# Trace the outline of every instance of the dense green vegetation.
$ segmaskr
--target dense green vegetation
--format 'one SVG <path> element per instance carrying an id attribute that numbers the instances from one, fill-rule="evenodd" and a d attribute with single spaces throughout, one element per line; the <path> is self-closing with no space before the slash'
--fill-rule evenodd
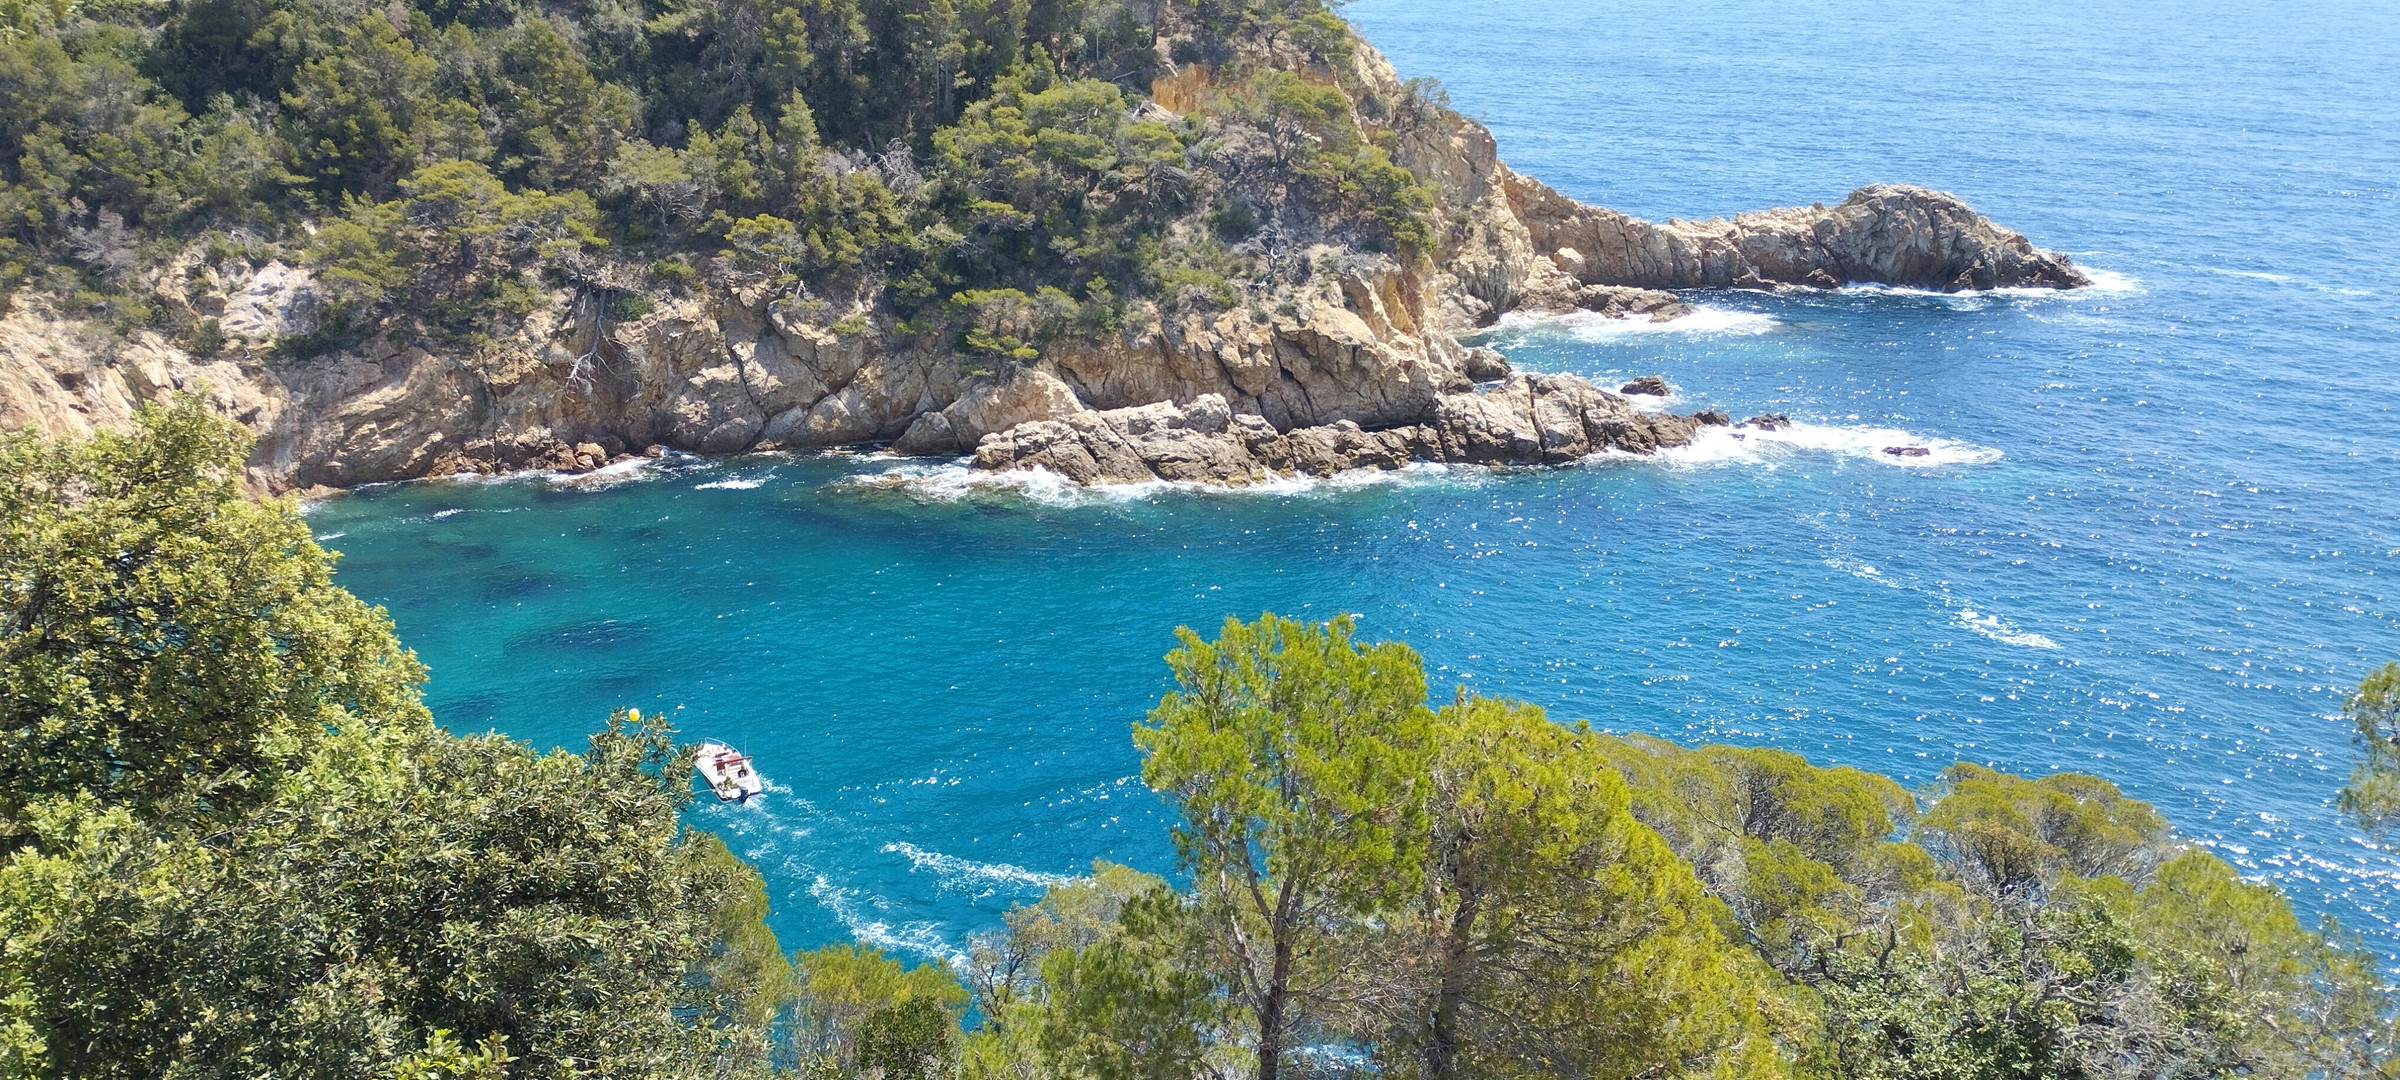
<path id="1" fill-rule="evenodd" d="M 2366 754 L 2341 796 L 2342 808 L 2356 818 L 2363 830 L 2379 838 L 2388 838 L 2400 825 L 2400 663 L 2387 664 L 2365 678 L 2347 703 L 2345 713 L 2355 726 L 2356 737 Z"/>
<path id="2" fill-rule="evenodd" d="M 1532 706 L 1466 695 L 1428 709 L 1421 663 L 1404 645 L 1355 645 L 1344 622 L 1310 626 L 1268 616 L 1205 641 L 1187 631 L 1171 661 L 1179 686 L 1137 731 L 1149 781 L 1183 810 L 1177 841 L 1188 890 L 1111 873 L 1052 894 L 978 952 L 972 982 L 999 987 L 965 1059 L 978 1074 L 1144 1075 L 1365 1073 L 1413 1076 L 1815 1076 L 1857 1078 L 2389 1076 L 2397 1073 L 2391 996 L 2374 958 L 2333 931 L 2304 928 L 2274 887 L 2244 882 L 2213 854 L 2175 841 L 2157 813 L 2094 776 L 2016 777 L 1961 763 L 1926 793 L 1768 749 L 1680 746 L 1553 724 Z"/>
<path id="3" fill-rule="evenodd" d="M 2159 814 L 2094 776 L 2015 777 L 1960 763 L 1924 792 L 1769 749 L 1678 745 L 1551 722 L 1536 707 L 1463 693 L 1432 706 L 1421 660 L 1403 644 L 1354 642 L 1348 622 L 1229 621 L 1213 641 L 1186 630 L 1168 660 L 1178 685 L 1135 730 L 1147 781 L 1177 807 L 1180 883 L 1107 863 L 1013 912 L 953 965 L 914 966 L 847 944 L 786 956 L 763 921 L 770 902 L 758 875 L 710 836 L 682 828 L 689 763 L 658 719 L 620 711 L 579 755 L 439 730 L 418 699 L 424 674 L 377 611 L 340 590 L 290 501 L 252 502 L 237 486 L 247 435 L 189 399 L 142 414 L 136 431 L 71 444 L 0 436 L 0 1076 L 41 1077 L 547 1077 L 1178 1078 L 1349 1074 L 1409 1077 L 1816 1077 L 1851 1080 L 2399 1076 L 2391 994 L 2375 958 L 2170 832 Z M 2391 765 L 2393 667 L 2368 679 L 2350 705 L 2371 755 L 2349 800 L 2374 824 Z"/>
<path id="4" fill-rule="evenodd" d="M 280 344 L 298 356 L 381 331 L 458 347 L 501 339 L 545 304 L 586 320 L 629 310 L 620 299 L 761 278 L 833 320 L 872 310 L 907 332 L 953 331 L 966 354 L 1021 360 L 1039 339 L 1114 328 L 1133 306 L 1228 305 L 1239 285 L 1279 274 L 1271 250 L 1294 238 L 1334 236 L 1347 246 L 1417 251 L 1429 244 L 1427 191 L 1389 158 L 1391 107 L 1347 82 L 1353 38 L 1318 0 L 423 0 L 14 0 L 0 6 L 0 293 L 30 293 L 125 329 L 155 327 L 201 353 L 234 347 L 197 297 L 237 264 L 307 263 L 324 288 L 315 330 Z M 1146 104 L 1154 76 L 1168 62 L 1211 64 L 1214 105 L 1185 117 Z"/>
<path id="5" fill-rule="evenodd" d="M 60 445 L 19 433 L 0 437 L 0 833 L 0 1075 L 97 1077 L 702 1075 L 763 1065 L 788 966 L 762 921 L 766 897 L 754 871 L 676 819 L 691 790 L 669 732 L 655 721 L 620 712 L 582 754 L 541 754 L 498 736 L 457 737 L 435 728 L 417 696 L 424 672 L 392 636 L 386 616 L 330 584 L 328 563 L 289 501 L 254 503 L 238 487 L 247 434 L 190 400 L 144 414 L 137 432 Z"/>

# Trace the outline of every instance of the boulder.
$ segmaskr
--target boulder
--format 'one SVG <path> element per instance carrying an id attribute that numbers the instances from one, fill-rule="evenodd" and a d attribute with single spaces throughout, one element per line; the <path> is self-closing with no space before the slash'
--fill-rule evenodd
<path id="1" fill-rule="evenodd" d="M 985 435 L 1034 420 L 1054 419 L 1086 410 L 1071 388 L 1057 377 L 1037 369 L 1023 369 L 1004 379 L 976 381 L 958 400 L 942 410 L 919 415 L 893 445 L 893 452 L 912 455 L 941 455 L 971 452 Z"/>
<path id="2" fill-rule="evenodd" d="M 1619 390 L 1620 394 L 1665 397 L 1673 393 L 1672 387 L 1661 375 L 1650 375 L 1636 378 L 1622 385 Z"/>
<path id="3" fill-rule="evenodd" d="M 1663 322 L 1693 313 L 1693 306 L 1671 293 L 1654 289 L 1595 284 L 1581 286 L 1575 293 L 1575 305 L 1578 309 L 1613 318 L 1644 319 L 1653 322 Z"/>
<path id="4" fill-rule="evenodd" d="M 1502 354 L 1491 348 L 1478 346 L 1467 349 L 1463 363 L 1464 372 L 1468 378 L 1477 383 L 1494 382 L 1508 377 L 1512 369 Z"/>

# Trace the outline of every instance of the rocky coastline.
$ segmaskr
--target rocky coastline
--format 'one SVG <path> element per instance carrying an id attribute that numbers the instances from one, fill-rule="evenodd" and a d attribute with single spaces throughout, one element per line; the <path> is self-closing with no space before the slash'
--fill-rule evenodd
<path id="1" fill-rule="evenodd" d="M 1688 444 L 1699 427 L 1727 422 L 1720 416 L 1688 417 L 1639 411 L 1628 401 L 1575 376 L 1518 374 L 1487 390 L 1442 395 L 1423 422 L 1371 430 L 1349 420 L 1282 431 L 1259 414 L 1235 413 L 1221 395 L 1207 394 L 1180 405 L 1169 402 L 1020 423 L 979 441 L 973 463 L 982 470 L 1043 468 L 1081 484 L 1166 480 L 1242 484 L 1288 475 L 1325 476 L 1357 469 L 1394 470 L 1414 461 L 1500 465 L 1565 464 L 1608 451 L 1641 454 Z"/>
<path id="2" fill-rule="evenodd" d="M 1675 290 L 1828 288 L 1866 282 L 1944 291 L 2088 285 L 2066 256 L 2045 252 L 1946 193 L 1887 184 L 1861 188 L 1839 203 L 1741 214 L 1730 220 L 1647 222 L 1573 200 L 1507 168 L 1483 126 L 1443 108 L 1395 134 L 1395 160 L 1436 192 L 1434 250 L 1399 257 L 1325 239 L 1275 256 L 1292 268 L 1220 310 L 1165 310 L 1143 303 L 1112 333 L 1047 341 L 1036 360 L 995 369 L 959 357 L 953 342 L 916 335 L 868 300 L 839 303 L 737 277 L 647 298 L 647 313 L 620 321 L 562 291 L 505 339 L 473 350 L 435 351 L 384 335 L 326 357 L 280 362 L 261 343 L 308 330 L 316 287 L 305 269 L 186 256 L 158 285 L 219 320 L 238 348 L 195 357 L 150 330 L 117 335 L 59 314 L 39 296 L 16 296 L 0 319 L 0 426 L 69 436 L 126 424 L 140 404 L 203 387 L 221 409 L 259 433 L 247 479 L 258 491 L 318 493 L 371 482 L 526 469 L 591 470 L 656 447 L 707 454 L 879 444 L 905 455 L 972 457 L 978 469 L 1044 468 L 1087 484 L 1166 479 L 1241 484 L 1279 475 L 1396 467 L 1409 461 L 1556 465 L 1606 451 L 1641 454 L 1684 444 L 1715 418 L 1637 410 L 1624 395 L 1663 393 L 1663 384 L 1610 391 L 1573 376 L 1512 374 L 1499 354 L 1461 342 L 1509 311 L 1668 320 L 1693 310 Z M 1344 81 L 1364 94 L 1400 94 L 1392 68 L 1363 45 Z M 1207 71 L 1184 69 L 1160 100 L 1193 98 Z"/>

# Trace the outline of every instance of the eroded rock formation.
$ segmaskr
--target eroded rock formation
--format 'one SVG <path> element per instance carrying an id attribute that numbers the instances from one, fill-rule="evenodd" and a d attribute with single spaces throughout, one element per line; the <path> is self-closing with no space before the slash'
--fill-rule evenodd
<path id="1" fill-rule="evenodd" d="M 1046 467 L 1083 481 L 1198 479 L 1239 483 L 1276 473 L 1395 467 L 1409 460 L 1557 464 L 1604 450 L 1641 453 L 1687 441 L 1699 420 L 1647 414 L 1573 376 L 1510 375 L 1505 359 L 1459 340 L 1510 310 L 1666 319 L 1691 310 L 1671 289 L 1882 283 L 1944 290 L 2085 284 L 2070 262 L 1977 215 L 1954 196 L 1909 187 L 1865 187 L 1839 204 L 1658 225 L 1576 202 L 1506 168 L 1483 126 L 1440 109 L 1395 130 L 1396 160 L 1436 190 L 1437 250 L 1409 259 L 1323 242 L 1277 256 L 1295 269 L 1253 289 L 1232 310 L 1169 312 L 1138 303 L 1115 333 L 1048 343 L 1036 363 L 996 372 L 957 356 L 949 341 L 899 333 L 892 316 L 867 302 L 839 304 L 732 279 L 654 298 L 650 314 L 620 323 L 564 292 L 493 347 L 442 353 L 381 338 L 321 359 L 276 360 L 266 344 L 306 327 L 315 293 L 306 271 L 282 265 L 206 264 L 195 253 L 158 276 L 196 310 L 215 313 L 234 346 L 215 357 L 194 357 L 147 330 L 121 335 L 54 311 L 38 296 L 17 296 L 0 320 L 0 425 L 70 435 L 125 423 L 140 403 L 205 385 L 226 412 L 260 432 L 250 480 L 264 491 L 302 490 L 461 472 L 590 468 L 655 445 L 704 453 L 886 442 L 907 454 L 972 455 L 982 468 Z M 1378 54 L 1361 47 L 1349 84 L 1394 100 L 1400 84 Z M 1172 74 L 1185 97 L 1205 101 L 1205 71 Z"/>
<path id="2" fill-rule="evenodd" d="M 1576 202 L 1536 181 L 1511 173 L 1504 182 L 1510 204 L 1540 250 L 1580 285 L 1652 289 L 1818 287 L 1870 283 L 1953 292 L 2017 287 L 2070 288 L 2091 284 L 2064 256 L 2038 250 L 2027 239 L 1980 216 L 1955 195 L 1909 186 L 1878 184 L 1858 189 L 1836 206 L 1813 205 L 1740 214 L 1731 219 L 1656 224 Z"/>
<path id="3" fill-rule="evenodd" d="M 1283 431 L 1256 414 L 1236 413 L 1219 394 L 1202 395 L 1185 404 L 1161 403 L 1115 410 L 1087 410 L 1021 424 L 980 440 L 974 462 L 982 469 L 1043 468 L 1078 482 L 1199 481 L 1241 484 L 1289 474 L 1323 476 L 1354 469 L 1396 469 L 1412 461 L 1506 464 L 1565 464 L 1608 451 L 1644 454 L 1689 443 L 1704 420 L 1639 411 L 1622 398 L 1574 376 L 1517 374 L 1489 391 L 1442 394 L 1424 421 L 1371 431 L 1350 420 Z"/>

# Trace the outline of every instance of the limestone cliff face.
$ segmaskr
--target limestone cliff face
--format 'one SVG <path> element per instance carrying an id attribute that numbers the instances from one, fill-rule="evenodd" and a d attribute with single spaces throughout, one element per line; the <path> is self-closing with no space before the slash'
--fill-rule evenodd
<path id="1" fill-rule="evenodd" d="M 1443 108 L 1376 124 L 1396 137 L 1397 161 L 1437 190 L 1437 250 L 1413 259 L 1362 252 L 1328 239 L 1286 256 L 1294 271 L 1253 287 L 1234 310 L 1167 313 L 1139 304 L 1115 334 L 1050 343 L 1033 365 L 983 372 L 942 341 L 900 334 L 888 313 L 730 281 L 655 300 L 650 315 L 618 323 L 562 292 L 501 343 L 475 352 L 435 352 L 382 339 L 320 359 L 269 360 L 265 343 L 305 328 L 316 295 L 305 271 L 277 264 L 173 265 L 157 281 L 218 318 L 234 345 L 218 357 L 192 357 L 149 331 L 122 335 L 58 314 L 39 297 L 18 296 L 0 319 L 0 426 L 71 435 L 125 424 L 140 403 L 204 385 L 227 413 L 260 432 L 250 480 L 263 491 L 305 490 L 435 475 L 531 468 L 588 469 L 654 445 L 705 453 L 887 442 L 902 454 L 972 455 L 986 468 L 1041 466 L 1093 482 L 1161 477 L 1242 482 L 1273 473 L 1398 465 L 1412 459 L 1543 464 L 1610 449 L 1639 453 L 1689 440 L 1696 421 L 1643 413 L 1577 378 L 1521 377 L 1477 390 L 1506 367 L 1458 338 L 1512 310 L 1667 318 L 1689 309 L 1667 289 L 1885 284 L 1941 289 L 2084 285 L 2071 263 L 1976 215 L 1954 196 L 1906 187 L 1865 187 L 1840 204 L 1657 225 L 1578 203 L 1506 168 L 1487 129 Z M 1346 81 L 1361 99 L 1397 100 L 1400 84 L 1381 56 L 1362 46 Z M 1169 76 L 1158 99 L 1191 107 L 1207 98 L 1207 72 L 1184 69 Z"/>

